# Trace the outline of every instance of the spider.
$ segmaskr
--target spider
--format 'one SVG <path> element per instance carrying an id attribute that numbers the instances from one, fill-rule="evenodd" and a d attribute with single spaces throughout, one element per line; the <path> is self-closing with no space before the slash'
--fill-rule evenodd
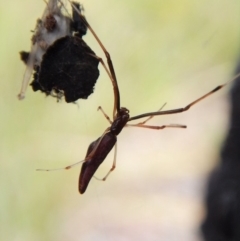
<path id="1" fill-rule="evenodd" d="M 62 10 L 64 6 L 59 0 L 49 0 L 43 15 L 42 18 L 37 20 L 37 24 L 32 39 L 32 47 L 30 53 L 24 51 L 20 52 L 20 57 L 27 66 L 22 85 L 21 91 L 17 98 L 24 99 L 26 89 L 32 74 L 33 69 L 35 71 L 31 85 L 34 91 L 38 91 L 39 90 L 47 95 L 51 95 L 59 100 L 64 96 L 67 103 L 74 102 L 80 98 L 87 99 L 90 94 L 93 93 L 94 86 L 99 76 L 99 72 L 98 67 L 99 61 L 95 54 L 87 44 L 83 41 L 82 36 L 86 34 L 87 30 L 76 10 L 81 13 L 82 7 L 79 3 L 72 2 L 72 18 L 63 15 Z"/>
<path id="2" fill-rule="evenodd" d="M 165 115 L 181 113 L 189 110 L 193 106 L 202 100 L 206 98 L 221 89 L 229 83 L 226 83 L 218 86 L 209 92 L 193 101 L 184 107 L 180 108 L 172 109 L 163 111 L 162 109 L 164 106 L 155 112 L 150 112 L 130 117 L 129 111 L 126 107 L 121 107 L 120 102 L 120 93 L 117 80 L 114 69 L 110 54 L 108 52 L 98 37 L 95 32 L 81 13 L 72 3 L 68 0 L 71 5 L 80 16 L 82 21 L 91 32 L 102 49 L 106 57 L 107 61 L 107 65 L 105 65 L 104 61 L 99 58 L 111 81 L 113 88 L 114 96 L 113 119 L 112 121 L 108 115 L 107 115 L 101 107 L 98 108 L 103 114 L 110 124 L 110 125 L 103 133 L 103 134 L 89 145 L 86 155 L 83 161 L 78 162 L 63 168 L 51 169 L 36 169 L 39 171 L 51 171 L 65 169 L 67 170 L 78 164 L 82 163 L 81 171 L 80 173 L 78 187 L 80 193 L 83 194 L 86 190 L 90 181 L 99 167 L 113 148 L 115 146 L 115 151 L 114 156 L 113 163 L 111 168 L 105 176 L 101 179 L 96 178 L 96 179 L 105 181 L 111 172 L 115 169 L 116 165 L 117 141 L 117 137 L 123 129 L 124 127 L 129 126 L 153 129 L 155 130 L 159 130 L 167 128 L 185 128 L 188 126 L 177 124 L 172 124 L 159 126 L 147 125 L 146 123 L 155 116 L 160 115 Z M 136 124 L 129 124 L 130 121 L 146 118 L 145 120 Z M 235 76 L 233 80 L 237 78 L 240 74 Z"/>

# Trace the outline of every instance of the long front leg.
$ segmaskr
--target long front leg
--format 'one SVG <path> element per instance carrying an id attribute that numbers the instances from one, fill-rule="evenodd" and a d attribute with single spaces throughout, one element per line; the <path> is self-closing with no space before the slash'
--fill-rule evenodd
<path id="1" fill-rule="evenodd" d="M 171 110 L 162 111 L 152 112 L 142 114 L 129 118 L 129 122 L 130 121 L 143 118 L 146 117 L 150 117 L 154 116 L 161 115 L 175 114 L 184 112 L 190 109 L 191 107 L 199 102 L 204 99 L 221 89 L 223 88 L 230 83 L 237 79 L 240 75 L 240 73 L 236 75 L 235 74 L 234 78 L 224 84 L 218 86 L 211 91 L 197 99 L 186 106 L 182 108 L 173 109 Z"/>
<path id="2" fill-rule="evenodd" d="M 87 21 L 78 9 L 74 5 L 70 0 L 67 1 L 69 1 L 71 5 L 79 15 L 81 19 L 93 35 L 98 43 L 102 49 L 106 57 L 109 69 L 112 77 L 111 80 L 113 85 L 114 93 L 114 103 L 113 118 L 114 118 L 116 110 L 118 113 L 120 110 L 120 95 L 117 80 L 113 65 L 110 54 L 109 53 L 104 46 L 100 40 L 95 32 Z"/>

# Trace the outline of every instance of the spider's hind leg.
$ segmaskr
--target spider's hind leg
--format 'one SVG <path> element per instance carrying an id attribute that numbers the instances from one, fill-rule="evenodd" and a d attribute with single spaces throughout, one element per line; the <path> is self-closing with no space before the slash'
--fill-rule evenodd
<path id="1" fill-rule="evenodd" d="M 111 169 L 110 169 L 106 175 L 102 178 L 98 178 L 94 176 L 94 178 L 100 181 L 106 181 L 106 180 L 110 174 L 110 173 L 114 171 L 116 167 L 116 163 L 117 151 L 117 142 L 114 147 L 114 157 Z"/>

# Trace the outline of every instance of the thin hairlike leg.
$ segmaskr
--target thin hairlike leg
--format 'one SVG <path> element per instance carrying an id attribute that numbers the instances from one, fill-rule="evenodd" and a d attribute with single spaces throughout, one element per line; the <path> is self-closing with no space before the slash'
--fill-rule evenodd
<path id="1" fill-rule="evenodd" d="M 186 106 L 182 108 L 180 108 L 169 110 L 163 111 L 151 112 L 142 114 L 129 118 L 129 121 L 140 119 L 146 117 L 148 117 L 160 115 L 164 115 L 180 113 L 184 112 L 190 109 L 191 107 L 199 102 L 204 99 L 221 89 L 227 85 L 231 82 L 232 82 L 240 76 L 240 74 L 238 74 L 232 79 L 224 84 L 218 86 L 211 91 L 197 99 Z"/>
<path id="2" fill-rule="evenodd" d="M 87 161 L 92 158 L 92 157 L 95 153 L 105 134 L 109 131 L 108 129 L 108 127 L 102 135 L 98 142 L 98 144 L 97 142 L 93 149 L 84 160 L 77 162 L 68 166 L 62 168 L 46 169 L 36 169 L 36 171 L 53 171 L 64 170 L 68 170 L 75 166 L 76 166 L 82 163 Z"/>
<path id="3" fill-rule="evenodd" d="M 109 77 L 113 85 L 113 90 L 114 88 L 114 80 L 106 65 L 105 64 L 105 63 L 102 58 L 99 57 L 95 55 L 89 54 L 90 55 L 98 59 L 103 66 Z M 115 106 L 114 104 L 113 114 L 113 118 L 114 118 L 116 111 L 117 111 Z M 114 99 L 115 97 L 115 91 L 114 93 Z"/>
<path id="4" fill-rule="evenodd" d="M 75 166 L 80 164 L 84 162 L 86 160 L 82 160 L 82 161 L 77 162 L 68 166 L 62 168 L 48 169 L 36 169 L 36 171 L 53 171 L 64 170 L 68 170 Z"/>
<path id="5" fill-rule="evenodd" d="M 120 95 L 116 77 L 112 61 L 110 55 L 98 37 L 92 28 L 84 17 L 76 7 L 72 4 L 70 0 L 67 1 L 69 1 L 71 5 L 79 15 L 81 18 L 81 19 L 83 22 L 91 32 L 102 49 L 106 57 L 108 65 L 113 81 L 112 81 L 114 92 L 114 102 L 113 119 L 117 110 L 118 113 L 120 110 Z"/>
<path id="6" fill-rule="evenodd" d="M 143 125 L 144 124 L 150 120 L 155 116 L 153 115 L 154 116 L 149 116 L 146 120 L 138 123 L 136 124 L 140 124 Z M 158 110 L 158 112 L 162 110 L 164 107 L 165 105 L 166 107 L 166 103 L 164 103 L 162 107 Z"/>
<path id="7" fill-rule="evenodd" d="M 186 107 L 180 108 L 169 110 L 156 112 L 152 112 L 146 113 L 132 117 L 128 120 L 130 121 L 150 116 L 163 115 L 173 114 L 180 113 L 184 112 L 190 109 L 191 107 L 199 102 L 210 95 L 224 87 L 227 84 L 225 84 L 217 87 L 211 91 L 194 101 L 187 105 Z"/>
<path id="8" fill-rule="evenodd" d="M 112 172 L 113 172 L 116 167 L 116 163 L 117 151 L 117 142 L 114 147 L 114 156 L 113 163 L 111 168 L 106 175 L 102 178 L 98 178 L 94 176 L 94 178 L 100 181 L 106 181 L 106 180 L 110 174 Z"/>
<path id="9" fill-rule="evenodd" d="M 110 118 L 109 117 L 102 108 L 101 106 L 98 107 L 98 111 L 99 109 L 108 121 L 111 125 L 112 123 L 112 122 Z"/>
<path id="10" fill-rule="evenodd" d="M 91 55 L 93 57 L 94 57 L 99 60 L 100 63 L 101 61 L 101 65 L 102 64 L 110 79 L 113 84 L 114 82 L 114 81 L 111 74 L 108 69 L 102 58 L 99 57 L 95 55 L 92 54 L 88 54 Z"/>
<path id="11" fill-rule="evenodd" d="M 134 127 L 138 127 L 151 129 L 158 130 L 168 128 L 187 128 L 187 126 L 185 125 L 177 124 L 173 124 L 158 126 L 149 125 L 141 124 L 128 124 L 125 126 Z"/>

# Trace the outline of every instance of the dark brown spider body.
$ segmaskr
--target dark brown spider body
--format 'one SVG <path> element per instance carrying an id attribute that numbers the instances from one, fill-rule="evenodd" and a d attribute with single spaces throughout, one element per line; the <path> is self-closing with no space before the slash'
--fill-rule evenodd
<path id="1" fill-rule="evenodd" d="M 99 138 L 95 141 L 90 144 L 88 149 L 87 151 L 86 158 L 83 164 L 82 165 L 80 174 L 79 179 L 79 184 L 78 186 L 80 194 L 82 194 L 85 192 L 90 181 L 96 171 L 105 159 L 114 146 L 117 140 L 117 139 L 116 135 L 115 135 L 110 132 L 109 132 L 104 135 L 105 136 Z M 97 146 L 96 150 L 95 151 L 91 157 L 90 155 L 96 146 Z"/>
<path id="2" fill-rule="evenodd" d="M 88 185 L 91 179 L 96 171 L 115 145 L 117 141 L 117 136 L 122 130 L 126 124 L 129 119 L 129 111 L 125 108 L 121 108 L 119 113 L 118 113 L 116 118 L 113 122 L 111 126 L 107 129 L 105 134 L 90 144 L 88 148 L 84 163 L 83 162 L 79 178 L 79 191 L 82 195 L 85 192 Z"/>
<path id="3" fill-rule="evenodd" d="M 79 191 L 82 195 L 85 192 L 90 181 L 96 171 L 112 149 L 115 145 L 115 151 L 113 163 L 111 168 L 102 180 L 105 181 L 111 172 L 115 169 L 116 165 L 116 152 L 117 136 L 122 130 L 125 126 L 129 126 L 152 129 L 153 130 L 161 130 L 167 128 L 186 128 L 186 125 L 176 124 L 170 124 L 157 126 L 145 124 L 155 116 L 161 115 L 165 115 L 181 113 L 189 110 L 193 106 L 204 99 L 221 89 L 229 83 L 222 84 L 205 94 L 191 102 L 184 107 L 161 111 L 165 105 L 162 106 L 158 111 L 145 113 L 131 117 L 130 118 L 128 109 L 120 107 L 120 93 L 116 76 L 110 54 L 108 52 L 92 28 L 84 17 L 81 13 L 76 5 L 72 3 L 68 0 L 76 13 L 78 13 L 80 19 L 93 35 L 105 54 L 107 61 L 107 66 L 101 58 L 97 58 L 101 63 L 106 71 L 111 81 L 113 88 L 114 98 L 113 117 L 113 121 L 110 120 L 109 116 L 105 113 L 101 107 L 99 107 L 103 114 L 110 123 L 110 127 L 106 129 L 102 136 L 101 136 L 89 145 L 86 155 L 85 160 L 75 163 L 64 168 L 50 169 L 37 169 L 42 171 L 46 171 L 63 169 L 68 170 L 74 166 L 78 164 L 83 162 L 78 183 Z M 128 122 L 141 119 L 147 117 L 144 121 L 134 124 L 128 124 Z M 22 55 L 23 60 L 25 55 Z M 239 76 L 235 76 L 236 79 Z"/>

